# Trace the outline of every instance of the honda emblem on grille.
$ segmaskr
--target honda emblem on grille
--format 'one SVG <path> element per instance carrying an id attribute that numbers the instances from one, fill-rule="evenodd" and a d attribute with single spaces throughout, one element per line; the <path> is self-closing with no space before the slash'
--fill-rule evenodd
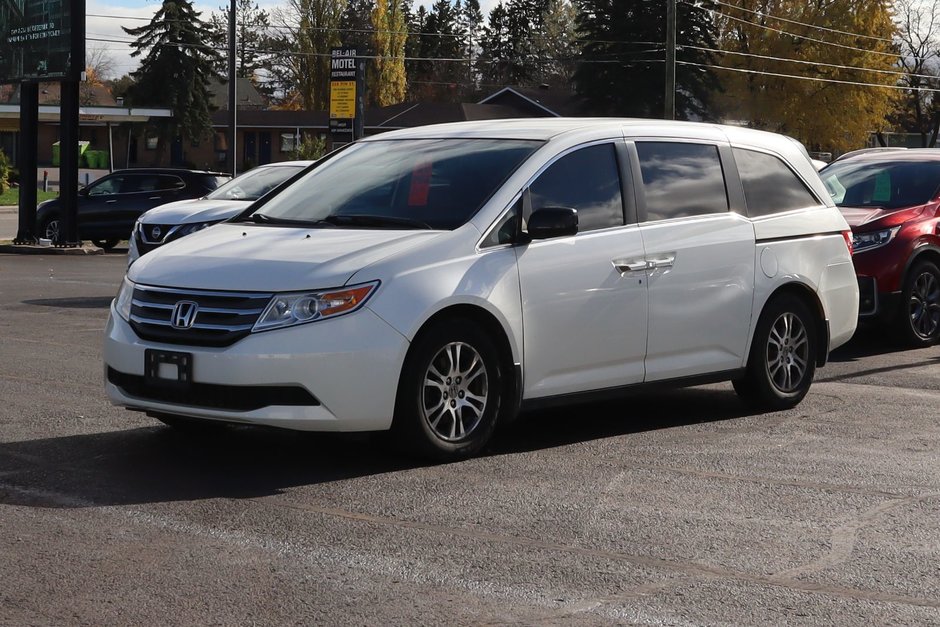
<path id="1" fill-rule="evenodd" d="M 158 226 L 156 226 L 152 228 L 151 233 L 151 240 L 155 241 L 159 239 L 162 234 L 162 229 Z"/>
<path id="2" fill-rule="evenodd" d="M 171 317 L 171 327 L 178 329 L 188 329 L 192 327 L 195 321 L 198 311 L 198 303 L 191 301 L 178 301 L 174 307 Z"/>

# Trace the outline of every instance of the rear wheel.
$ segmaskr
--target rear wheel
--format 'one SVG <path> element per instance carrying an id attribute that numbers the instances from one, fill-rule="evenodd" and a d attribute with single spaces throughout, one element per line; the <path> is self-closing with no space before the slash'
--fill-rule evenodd
<path id="1" fill-rule="evenodd" d="M 94 245 L 107 251 L 111 250 L 118 244 L 119 240 L 117 239 L 94 239 L 91 240 Z"/>
<path id="2" fill-rule="evenodd" d="M 38 231 L 41 238 L 48 239 L 54 243 L 59 241 L 61 229 L 61 221 L 59 216 L 53 214 L 48 216 L 40 223 Z"/>
<path id="3" fill-rule="evenodd" d="M 933 262 L 925 261 L 916 262 L 906 277 L 902 293 L 900 315 L 898 321 L 898 330 L 904 342 L 915 347 L 925 347 L 936 343 L 940 337 L 940 270 Z"/>
<path id="4" fill-rule="evenodd" d="M 752 344 L 745 376 L 733 381 L 735 391 L 748 404 L 760 409 L 779 410 L 793 407 L 803 399 L 811 386 L 815 371 L 817 350 L 815 323 L 809 309 L 803 301 L 789 294 L 776 297 L 766 306 L 760 317 Z"/>
<path id="5" fill-rule="evenodd" d="M 456 319 L 437 324 L 418 338 L 406 360 L 400 380 L 393 431 L 399 443 L 411 451 L 437 461 L 453 461 L 468 457 L 480 451 L 492 435 L 503 398 L 503 370 L 496 347 L 477 325 L 468 320 Z"/>

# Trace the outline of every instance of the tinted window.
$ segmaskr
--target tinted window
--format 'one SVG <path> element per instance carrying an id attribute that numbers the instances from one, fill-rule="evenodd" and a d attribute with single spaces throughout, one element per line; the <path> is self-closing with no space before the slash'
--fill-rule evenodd
<path id="1" fill-rule="evenodd" d="M 166 175 L 157 176 L 157 189 L 164 190 L 169 190 L 180 189 L 186 186 L 183 180 L 176 176 Z"/>
<path id="2" fill-rule="evenodd" d="M 620 178 L 614 146 L 610 144 L 602 144 L 578 150 L 559 159 L 546 169 L 530 187 L 532 211 L 552 207 L 564 207 L 576 209 L 578 213 L 579 232 L 622 225 L 624 221 Z"/>
<path id="3" fill-rule="evenodd" d="M 745 193 L 748 215 L 753 217 L 819 205 L 819 201 L 815 198 L 800 179 L 782 160 L 775 156 L 755 151 L 735 148 L 733 152 Z"/>
<path id="4" fill-rule="evenodd" d="M 103 178 L 88 188 L 90 196 L 105 195 L 115 194 L 121 192 L 121 188 L 125 177 L 119 176 L 113 176 L 111 177 Z"/>
<path id="5" fill-rule="evenodd" d="M 465 223 L 525 159 L 541 145 L 539 141 L 479 139 L 404 139 L 369 141 L 354 145 L 330 158 L 262 206 L 258 212 L 270 218 L 309 222 L 329 219 L 328 223 L 346 226 L 369 223 L 365 228 L 373 228 L 380 220 L 354 220 L 349 218 L 384 218 L 386 223 L 416 221 L 438 229 L 453 229 Z"/>
<path id="6" fill-rule="evenodd" d="M 148 192 L 158 190 L 159 178 L 157 175 L 133 175 L 128 177 L 121 189 L 121 193 L 142 192 Z"/>
<path id="7" fill-rule="evenodd" d="M 821 170 L 820 175 L 835 204 L 839 206 L 875 206 L 891 209 L 923 204 L 931 200 L 936 194 L 940 185 L 940 161 L 920 161 L 872 162 L 868 160 L 860 161 L 851 159 L 834 163 Z"/>
<path id="8" fill-rule="evenodd" d="M 726 212 L 729 205 L 717 146 L 685 143 L 655 142 L 637 142 L 636 147 L 638 152 L 645 194 L 648 220 L 659 220 L 680 217 Z"/>

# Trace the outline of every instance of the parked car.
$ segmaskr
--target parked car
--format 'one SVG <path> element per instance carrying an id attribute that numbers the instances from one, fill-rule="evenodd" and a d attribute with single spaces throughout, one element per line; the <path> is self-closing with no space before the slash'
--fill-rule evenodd
<path id="1" fill-rule="evenodd" d="M 128 239 L 138 216 L 156 206 L 177 200 L 202 197 L 230 178 L 227 174 L 194 170 L 163 168 L 139 168 L 119 170 L 102 177 L 78 192 L 77 205 L 78 236 L 80 240 L 91 240 L 95 245 L 107 249 L 113 248 L 119 241 Z M 40 236 L 58 242 L 61 233 L 62 213 L 60 199 L 56 198 L 41 203 L 37 208 L 37 228 Z"/>
<path id="2" fill-rule="evenodd" d="M 940 234 L 940 151 L 933 149 L 911 149 L 902 151 L 881 151 L 861 153 L 835 162 L 819 172 L 833 200 L 840 208 L 853 230 L 854 262 L 859 283 L 861 317 L 895 330 L 903 341 L 914 346 L 928 346 L 940 340 Z"/>
<path id="3" fill-rule="evenodd" d="M 235 216 L 256 200 L 313 163 L 315 161 L 287 161 L 256 167 L 230 180 L 202 198 L 183 200 L 161 205 L 144 213 L 134 225 L 129 247 L 128 264 L 132 263 L 140 256 L 164 244 Z"/>
<path id="4" fill-rule="evenodd" d="M 645 384 L 683 385 L 731 379 L 738 394 L 757 408 L 776 410 L 799 404 L 831 350 L 849 339 L 857 326 L 858 294 L 849 248 L 849 229 L 799 144 L 782 136 L 753 130 L 694 123 L 556 118 L 458 123 L 391 132 L 361 140 L 329 155 L 287 187 L 258 201 L 245 214 L 140 257 L 130 268 L 112 306 L 104 340 L 105 386 L 111 401 L 180 428 L 223 422 L 330 431 L 388 431 L 412 450 L 439 460 L 459 459 L 482 449 L 498 425 L 525 409 L 610 395 Z"/>

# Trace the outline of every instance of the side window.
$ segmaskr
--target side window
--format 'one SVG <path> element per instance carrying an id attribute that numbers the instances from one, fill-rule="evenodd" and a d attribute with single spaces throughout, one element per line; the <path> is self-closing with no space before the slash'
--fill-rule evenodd
<path id="1" fill-rule="evenodd" d="M 184 181 L 177 176 L 167 175 L 161 175 L 157 177 L 157 189 L 162 190 L 171 190 L 182 189 L 185 185 Z"/>
<path id="2" fill-rule="evenodd" d="M 753 217 L 816 206 L 820 203 L 791 169 L 779 157 L 752 150 L 734 148 L 733 152 L 745 193 L 748 215 Z"/>
<path id="3" fill-rule="evenodd" d="M 717 146 L 711 145 L 671 142 L 637 142 L 636 146 L 639 158 L 647 209 L 647 217 L 649 221 L 728 212 L 729 205 L 721 163 Z"/>
<path id="4" fill-rule="evenodd" d="M 113 176 L 99 181 L 89 187 L 89 196 L 95 196 L 116 194 L 120 192 L 124 177 L 118 176 Z"/>
<path id="5" fill-rule="evenodd" d="M 521 196 L 506 214 L 501 217 L 495 226 L 481 243 L 481 247 L 483 248 L 511 243 L 516 233 L 516 229 L 518 218 L 522 211 L 523 204 Z"/>
<path id="6" fill-rule="evenodd" d="M 564 207 L 576 209 L 578 213 L 579 232 L 624 225 L 624 212 L 620 178 L 614 144 L 601 144 L 577 150 L 559 159 L 547 168 L 529 188 L 532 210 L 553 207 Z"/>
<path id="7" fill-rule="evenodd" d="M 136 175 L 128 177 L 121 189 L 121 193 L 136 193 L 149 192 L 157 190 L 158 177 L 154 175 Z"/>

